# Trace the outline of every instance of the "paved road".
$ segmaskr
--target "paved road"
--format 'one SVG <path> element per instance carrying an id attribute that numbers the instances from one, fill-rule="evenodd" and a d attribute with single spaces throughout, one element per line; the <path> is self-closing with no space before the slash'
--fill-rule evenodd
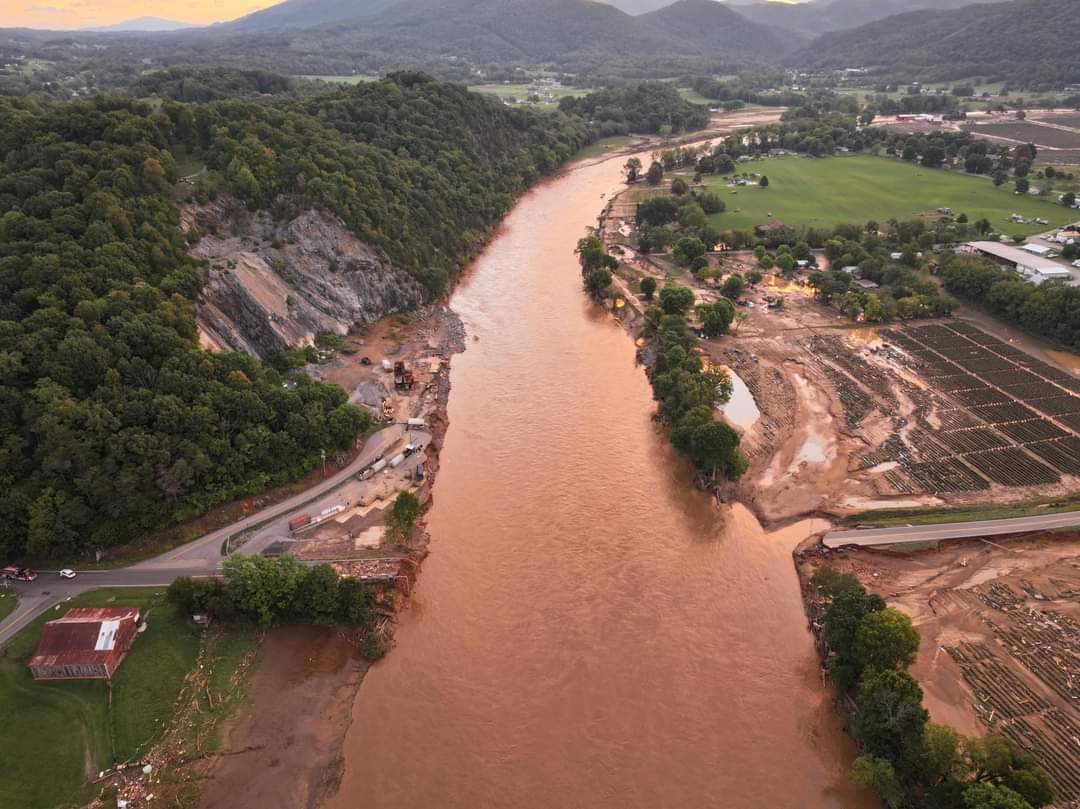
<path id="1" fill-rule="evenodd" d="M 832 531 L 824 535 L 823 544 L 830 548 L 852 545 L 866 547 L 885 545 L 920 543 L 940 540 L 988 537 L 1055 529 L 1080 527 L 1080 511 L 1074 511 L 1018 518 L 884 528 Z"/>
<path id="2" fill-rule="evenodd" d="M 223 553 L 226 540 L 254 526 L 260 526 L 244 540 L 242 550 L 248 554 L 259 553 L 276 541 L 289 538 L 288 518 L 303 507 L 318 511 L 336 503 L 338 496 L 333 492 L 377 457 L 384 455 L 406 436 L 406 427 L 395 423 L 371 436 L 356 459 L 347 466 L 296 496 L 266 508 L 239 521 L 151 559 L 128 567 L 101 571 L 80 571 L 75 579 L 61 579 L 56 571 L 40 572 L 37 580 L 31 583 L 13 582 L 12 586 L 19 594 L 19 605 L 0 625 L 0 646 L 4 645 L 18 632 L 42 613 L 79 594 L 102 587 L 135 586 L 166 586 L 178 577 L 213 575 L 227 556 Z M 425 431 L 413 430 L 408 433 L 410 440 L 427 445 L 432 437 Z M 316 503 L 311 501 L 325 495 L 325 501 Z"/>

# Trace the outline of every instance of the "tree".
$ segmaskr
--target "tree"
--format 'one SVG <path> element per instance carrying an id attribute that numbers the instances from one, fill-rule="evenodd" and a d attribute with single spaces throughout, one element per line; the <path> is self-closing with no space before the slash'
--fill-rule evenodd
<path id="1" fill-rule="evenodd" d="M 751 287 L 755 286 L 763 280 L 763 276 L 762 272 L 755 270 L 751 270 L 745 273 L 745 280 Z"/>
<path id="2" fill-rule="evenodd" d="M 721 287 L 721 294 L 728 299 L 735 300 L 739 298 L 745 290 L 746 285 L 743 276 L 738 273 L 733 273 L 726 278 Z"/>
<path id="3" fill-rule="evenodd" d="M 898 809 L 905 804 L 905 794 L 899 778 L 891 762 L 886 759 L 871 755 L 862 755 L 855 760 L 849 773 L 849 779 L 854 786 L 871 790 L 877 794 L 889 809 Z"/>
<path id="4" fill-rule="evenodd" d="M 688 266 L 698 257 L 704 256 L 705 252 L 705 245 L 700 239 L 690 236 L 684 236 L 678 240 L 675 244 L 672 255 L 676 263 L 682 266 Z"/>
<path id="5" fill-rule="evenodd" d="M 1015 191 L 1019 194 L 1026 194 L 1030 189 L 1030 181 L 1025 177 L 1020 177 L 1015 180 Z"/>
<path id="6" fill-rule="evenodd" d="M 592 234 L 578 240 L 575 252 L 578 255 L 583 274 L 587 274 L 594 269 L 604 266 L 604 260 L 607 254 L 602 241 L 597 235 Z"/>
<path id="7" fill-rule="evenodd" d="M 925 780 L 932 785 L 953 777 L 962 769 L 963 763 L 960 746 L 961 737 L 952 727 L 928 722 L 924 730 L 919 768 Z"/>
<path id="8" fill-rule="evenodd" d="M 693 305 L 695 300 L 693 291 L 686 287 L 675 284 L 668 284 L 660 291 L 659 302 L 662 311 L 668 315 L 684 315 Z"/>
<path id="9" fill-rule="evenodd" d="M 762 188 L 767 188 L 769 185 L 769 181 L 768 176 L 762 175 L 759 180 L 759 186 Z"/>
<path id="10" fill-rule="evenodd" d="M 1026 801 L 1018 794 L 1007 787 L 1003 786 L 979 783 L 971 785 L 964 790 L 962 799 L 964 809 L 1032 809 L 1031 804 Z"/>
<path id="11" fill-rule="evenodd" d="M 654 160 L 651 164 L 646 174 L 646 181 L 651 185 L 658 185 L 663 181 L 664 172 L 662 164 Z"/>
<path id="12" fill-rule="evenodd" d="M 1073 191 L 1069 191 L 1062 195 L 1061 204 L 1066 207 L 1071 208 L 1075 205 L 1076 201 L 1076 195 Z"/>
<path id="13" fill-rule="evenodd" d="M 587 292 L 595 299 L 600 299 L 606 296 L 612 283 L 613 277 L 611 271 L 605 268 L 598 268 L 589 272 L 584 279 L 584 285 Z"/>
<path id="14" fill-rule="evenodd" d="M 398 494 L 387 520 L 387 525 L 391 532 L 401 539 L 405 538 L 413 526 L 419 514 L 419 501 L 414 493 L 407 491 L 403 491 Z"/>
<path id="15" fill-rule="evenodd" d="M 338 576 L 330 564 L 320 564 L 308 569 L 298 582 L 296 598 L 297 603 L 296 608 L 297 613 L 317 624 L 332 624 L 338 619 L 339 611 Z"/>
<path id="16" fill-rule="evenodd" d="M 640 281 L 639 286 L 640 290 L 646 301 L 651 301 L 656 290 L 657 284 L 656 280 L 649 276 L 645 276 Z"/>
<path id="17" fill-rule="evenodd" d="M 829 647 L 843 663 L 854 663 L 854 647 L 856 632 L 865 614 L 885 609 L 885 603 L 879 596 L 867 593 L 862 587 L 845 589 L 835 594 L 825 612 L 824 619 L 824 636 Z"/>
<path id="18" fill-rule="evenodd" d="M 656 196 L 639 203 L 636 208 L 635 219 L 638 226 L 660 227 L 676 220 L 679 208 L 675 201 L 668 197 Z"/>
<path id="19" fill-rule="evenodd" d="M 673 195 L 680 197 L 684 195 L 688 192 L 689 188 L 685 180 L 679 176 L 673 179 L 671 186 L 671 190 Z"/>
<path id="20" fill-rule="evenodd" d="M 917 681 L 905 672 L 896 670 L 870 671 L 862 679 L 856 691 L 856 699 L 859 709 L 856 725 L 856 734 L 863 747 L 871 754 L 885 758 L 905 769 L 915 765 L 920 750 L 928 715 L 922 704 L 923 692 Z"/>
<path id="21" fill-rule="evenodd" d="M 638 180 L 642 167 L 642 161 L 637 157 L 630 157 L 627 161 L 624 167 L 628 183 L 632 183 Z"/>
<path id="22" fill-rule="evenodd" d="M 722 299 L 712 304 L 698 306 L 698 312 L 702 325 L 703 331 L 706 337 L 711 338 L 719 337 L 727 332 L 735 317 L 736 310 L 730 301 Z"/>
<path id="23" fill-rule="evenodd" d="M 908 616 L 893 607 L 867 613 L 861 619 L 855 634 L 852 651 L 855 662 L 864 668 L 883 669 L 905 668 L 913 663 L 919 646 L 919 634 Z"/>

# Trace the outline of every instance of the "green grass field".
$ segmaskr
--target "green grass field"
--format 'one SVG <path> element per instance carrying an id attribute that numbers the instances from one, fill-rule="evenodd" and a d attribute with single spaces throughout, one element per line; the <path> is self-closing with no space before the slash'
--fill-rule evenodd
<path id="1" fill-rule="evenodd" d="M 702 95 L 692 88 L 688 87 L 678 87 L 678 92 L 683 98 L 691 103 L 707 106 L 719 105 L 719 102 L 710 99 Z"/>
<path id="2" fill-rule="evenodd" d="M 119 588 L 88 593 L 41 617 L 11 640 L 0 661 L 0 778 L 6 787 L 0 791 L 1 809 L 42 809 L 82 802 L 88 797 L 87 775 L 141 753 L 155 740 L 171 718 L 177 694 L 198 653 L 200 637 L 162 598 L 162 588 Z M 74 606 L 138 606 L 146 617 L 147 629 L 139 635 L 113 680 L 111 706 L 108 686 L 102 681 L 34 682 L 26 665 L 37 644 L 43 624 Z"/>
<path id="3" fill-rule="evenodd" d="M 879 527 L 936 524 L 1025 517 L 1076 511 L 1080 511 L 1080 495 L 1049 503 L 1021 503 L 998 506 L 991 505 L 966 507 L 883 509 L 866 511 L 846 516 L 843 521 L 846 525 L 860 525 Z"/>
<path id="4" fill-rule="evenodd" d="M 1015 195 L 1008 184 L 996 189 L 988 179 L 966 175 L 961 172 L 929 169 L 891 158 L 860 155 L 816 159 L 792 157 L 759 160 L 739 165 L 739 171 L 760 173 L 769 177 L 768 189 L 751 186 L 732 189 L 719 177 L 705 178 L 709 189 L 719 192 L 728 207 L 726 212 L 710 217 L 714 226 L 722 230 L 748 228 L 775 220 L 786 224 L 830 227 L 838 223 L 864 223 L 869 220 L 910 219 L 926 214 L 935 216 L 937 207 L 951 207 L 955 214 L 966 213 L 972 222 L 985 216 L 1000 233 L 1029 235 L 1047 230 L 1048 226 L 1011 224 L 1007 218 L 1015 212 L 1029 219 L 1044 218 L 1053 226 L 1066 224 L 1074 219 L 1070 211 L 1048 199 Z"/>
<path id="5" fill-rule="evenodd" d="M 322 81 L 330 83 L 351 84 L 357 84 L 365 82 L 377 81 L 381 77 L 372 75 L 300 75 L 295 78 L 311 80 Z"/>
<path id="6" fill-rule="evenodd" d="M 13 588 L 8 590 L 0 589 L 0 621 L 6 618 L 15 608 L 17 604 L 17 595 Z"/>
<path id="7" fill-rule="evenodd" d="M 611 152 L 625 147 L 638 142 L 638 138 L 631 136 L 615 136 L 601 139 L 591 144 L 578 152 L 575 156 L 577 159 L 581 159 L 599 157 Z"/>

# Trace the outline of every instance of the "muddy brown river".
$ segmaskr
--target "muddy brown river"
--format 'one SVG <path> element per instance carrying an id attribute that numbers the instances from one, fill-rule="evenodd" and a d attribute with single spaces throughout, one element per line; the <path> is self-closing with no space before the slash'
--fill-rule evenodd
<path id="1" fill-rule="evenodd" d="M 344 749 L 345 771 L 334 809 L 544 809 L 595 808 L 858 809 L 875 805 L 847 785 L 844 774 L 853 753 L 823 690 L 800 599 L 790 550 L 816 526 L 807 522 L 767 535 L 743 507 L 719 508 L 692 487 L 689 472 L 650 417 L 655 407 L 631 339 L 608 314 L 593 307 L 584 297 L 573 248 L 619 183 L 621 159 L 576 169 L 522 199 L 452 299 L 469 332 L 467 352 L 453 359 L 450 421 L 428 522 L 433 542 L 410 607 L 401 617 L 395 650 L 371 670 L 360 687 Z"/>

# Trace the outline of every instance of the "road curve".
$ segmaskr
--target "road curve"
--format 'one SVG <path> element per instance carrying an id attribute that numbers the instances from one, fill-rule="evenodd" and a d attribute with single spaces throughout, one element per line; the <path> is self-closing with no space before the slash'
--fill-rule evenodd
<path id="1" fill-rule="evenodd" d="M 222 552 L 225 540 L 245 530 L 286 517 L 314 499 L 335 489 L 401 440 L 406 431 L 404 425 L 394 424 L 369 437 L 358 457 L 337 472 L 293 497 L 265 508 L 234 523 L 151 559 L 127 567 L 100 571 L 80 571 L 75 579 L 61 579 L 57 572 L 41 572 L 36 582 L 10 582 L 11 586 L 20 598 L 16 609 L 0 623 L 0 648 L 44 611 L 87 591 L 107 587 L 166 586 L 180 576 L 202 576 L 215 574 L 226 557 Z M 430 435 L 422 431 L 412 431 L 426 445 L 430 440 Z M 257 554 L 262 543 L 250 543 L 244 547 Z"/>
<path id="2" fill-rule="evenodd" d="M 940 540 L 989 537 L 1058 529 L 1080 527 L 1080 510 L 1018 518 L 867 529 L 840 530 L 826 533 L 823 538 L 823 544 L 829 548 L 848 546 L 871 547 L 875 546 L 920 543 Z"/>

